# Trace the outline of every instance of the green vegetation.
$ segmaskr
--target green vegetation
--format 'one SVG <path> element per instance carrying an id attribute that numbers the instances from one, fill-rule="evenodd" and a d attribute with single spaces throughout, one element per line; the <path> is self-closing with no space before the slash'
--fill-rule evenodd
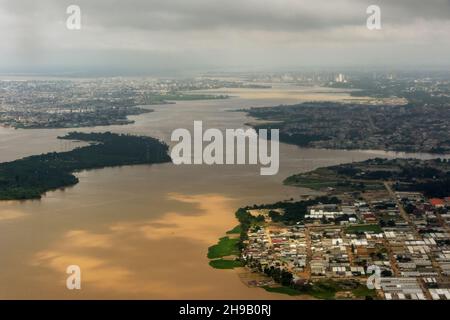
<path id="1" fill-rule="evenodd" d="M 276 293 L 284 294 L 292 296 L 295 296 L 304 294 L 306 294 L 302 292 L 293 288 L 285 286 L 275 287 L 263 286 L 262 288 L 269 292 Z"/>
<path id="2" fill-rule="evenodd" d="M 304 176 L 299 176 L 295 175 L 297 176 L 292 176 L 285 179 L 284 184 L 307 188 L 314 190 L 322 190 L 328 188 L 337 188 L 337 183 L 339 183 L 335 180 L 331 180 L 319 178 L 312 178 Z"/>
<path id="3" fill-rule="evenodd" d="M 307 212 L 307 208 L 310 206 L 315 205 L 320 203 L 325 204 L 336 204 L 341 203 L 339 199 L 335 197 L 320 196 L 313 199 L 294 202 L 295 201 L 282 201 L 271 204 L 256 205 L 249 207 L 243 208 L 244 212 L 250 209 L 281 209 L 285 212 L 282 214 L 272 210 L 269 213 L 269 215 L 274 222 L 282 222 L 288 224 L 295 223 L 303 220 Z M 253 219 L 257 219 L 254 216 Z M 239 222 L 241 220 L 238 218 Z"/>
<path id="4" fill-rule="evenodd" d="M 209 263 L 210 266 L 217 269 L 231 269 L 244 266 L 243 265 L 243 263 L 241 261 L 237 260 L 232 260 L 218 259 L 214 259 L 216 260 L 211 260 Z"/>
<path id="5" fill-rule="evenodd" d="M 270 267 L 265 267 L 263 271 L 266 275 L 270 277 L 276 282 L 282 285 L 283 286 L 290 286 L 292 283 L 293 277 L 292 273 L 284 269 L 272 266 Z"/>
<path id="6" fill-rule="evenodd" d="M 358 298 L 364 298 L 368 297 L 375 298 L 377 297 L 376 292 L 375 290 L 368 289 L 367 286 L 361 285 L 356 288 L 352 290 L 353 295 Z"/>
<path id="7" fill-rule="evenodd" d="M 366 225 L 358 225 L 350 226 L 345 229 L 345 232 L 350 234 L 357 233 L 372 232 L 377 233 L 381 233 L 382 231 L 381 227 L 377 224 L 368 224 Z"/>
<path id="8" fill-rule="evenodd" d="M 10 162 L 0 163 L 0 200 L 10 200 L 39 199 L 44 192 L 76 184 L 78 180 L 72 173 L 77 171 L 91 169 L 115 166 L 160 163 L 167 162 L 171 160 L 168 154 L 168 146 L 159 140 L 149 137 L 113 134 L 109 132 L 103 133 L 88 133 L 72 132 L 67 135 L 58 138 L 93 142 L 88 146 L 82 147 L 66 152 L 55 152 L 28 157 Z"/>
<path id="9" fill-rule="evenodd" d="M 320 280 L 315 282 L 306 284 L 299 285 L 285 286 L 272 288 L 264 287 L 264 289 L 270 292 L 274 292 L 291 295 L 291 296 L 298 295 L 308 295 L 318 299 L 329 300 L 334 299 L 337 292 L 341 290 L 339 283 L 332 280 Z"/>
<path id="10" fill-rule="evenodd" d="M 253 226 L 258 225 L 263 222 L 264 222 L 264 218 L 263 216 L 255 217 L 250 214 L 245 208 L 240 208 L 236 211 L 235 215 L 240 224 L 240 237 L 238 243 L 238 249 L 241 250 L 244 246 L 243 241 L 244 241 L 248 238 L 247 233 L 249 229 Z"/>
<path id="11" fill-rule="evenodd" d="M 349 280 L 336 281 L 329 279 L 325 280 L 321 280 L 313 283 L 307 290 L 309 294 L 319 299 L 335 299 L 336 293 L 340 292 L 347 291 L 351 292 L 356 297 L 360 298 L 368 296 L 372 297 L 376 296 L 375 290 L 370 290 L 364 285 L 358 282 L 359 281 Z"/>
<path id="12" fill-rule="evenodd" d="M 220 238 L 218 243 L 208 248 L 208 252 L 207 257 L 210 259 L 216 259 L 209 262 L 210 266 L 219 269 L 234 269 L 232 268 L 243 266 L 242 262 L 238 260 L 233 260 L 217 259 L 229 256 L 240 256 L 240 250 L 243 246 L 242 241 L 247 238 L 247 232 L 250 227 L 256 223 L 261 223 L 262 217 L 256 218 L 254 217 L 244 209 L 237 209 L 236 216 L 240 223 L 240 224 L 226 232 L 230 235 L 235 234 L 240 234 L 240 238 L 231 238 L 227 236 Z"/>
<path id="13" fill-rule="evenodd" d="M 335 282 L 331 280 L 322 280 L 314 283 L 309 287 L 305 290 L 308 294 L 318 299 L 322 299 L 327 300 L 334 299 L 336 294 L 340 289 L 339 285 Z"/>
<path id="14" fill-rule="evenodd" d="M 236 226 L 232 229 L 226 232 L 226 234 L 240 234 L 242 229 L 241 226 L 242 225 L 238 225 Z"/>
<path id="15" fill-rule="evenodd" d="M 383 181 L 396 181 L 393 186 L 396 191 L 415 191 L 424 193 L 428 197 L 447 197 L 450 193 L 450 165 L 448 160 L 444 159 L 423 160 L 413 159 L 394 159 L 392 160 L 377 158 L 364 161 L 316 169 L 310 172 L 293 175 L 284 180 L 285 184 L 320 190 L 327 188 L 333 188 L 337 192 L 364 192 L 368 190 L 384 190 Z"/>
<path id="16" fill-rule="evenodd" d="M 289 144 L 297 145 L 303 147 L 308 147 L 313 143 L 317 141 L 330 140 L 327 136 L 323 135 L 319 135 L 298 133 L 290 133 L 292 132 L 287 133 L 283 132 L 284 126 L 286 123 L 282 122 L 277 119 L 276 121 L 280 121 L 279 123 L 267 123 L 259 125 L 255 125 L 254 128 L 256 130 L 264 129 L 268 130 L 269 133 L 271 129 L 276 129 L 280 130 L 279 135 L 279 139 L 283 142 Z M 252 110 L 248 113 L 252 115 Z M 266 118 L 263 119 L 271 120 Z"/>
<path id="17" fill-rule="evenodd" d="M 180 92 L 170 92 L 165 94 L 155 93 L 146 94 L 142 99 L 143 99 L 142 103 L 148 105 L 165 104 L 170 103 L 167 101 L 184 101 L 205 100 L 226 99 L 230 97 L 226 95 L 221 95 L 199 94 L 190 94 L 192 93 L 187 94 Z"/>
<path id="18" fill-rule="evenodd" d="M 310 172 L 293 175 L 284 180 L 284 184 L 307 188 L 315 190 L 323 190 L 328 188 L 332 188 L 339 192 L 352 192 L 356 191 L 363 192 L 367 190 L 379 190 L 384 188 L 383 184 L 378 181 L 373 181 L 360 177 L 356 178 L 348 173 L 353 173 L 355 171 L 345 170 L 345 165 L 325 168 L 319 168 Z"/>
<path id="19" fill-rule="evenodd" d="M 438 179 L 432 179 L 420 182 L 402 183 L 395 183 L 394 187 L 396 191 L 414 191 L 423 192 L 427 196 L 431 198 L 432 197 L 442 198 L 450 195 L 450 178 L 446 178 Z M 449 170 L 446 175 L 450 176 Z"/>
<path id="20" fill-rule="evenodd" d="M 337 281 L 329 279 L 312 282 L 307 284 L 297 285 L 292 286 L 294 290 L 300 294 L 306 294 L 318 299 L 327 300 L 335 299 L 338 292 L 350 292 L 357 298 L 364 298 L 368 297 L 373 298 L 377 296 L 375 290 L 370 290 L 364 285 L 357 281 L 353 280 L 343 280 Z"/>
<path id="21" fill-rule="evenodd" d="M 238 245 L 240 240 L 238 239 L 232 239 L 228 237 L 222 237 L 217 244 L 212 246 L 208 248 L 208 252 L 207 256 L 210 260 L 209 265 L 214 268 L 219 269 L 232 269 L 238 267 L 242 267 L 244 264 L 240 261 L 236 259 L 223 259 L 223 257 L 232 256 L 239 256 L 240 253 Z M 229 231 L 235 231 L 236 227 Z"/>
<path id="22" fill-rule="evenodd" d="M 208 258 L 211 259 L 221 258 L 226 256 L 235 255 L 239 255 L 240 252 L 238 246 L 239 239 L 231 239 L 228 237 L 222 237 L 221 239 L 220 237 L 218 244 L 212 246 L 208 248 Z"/>
<path id="23" fill-rule="evenodd" d="M 368 297 L 372 298 L 376 297 L 376 292 L 367 288 L 365 285 L 353 280 L 348 280 L 336 281 L 329 279 L 312 282 L 307 284 L 275 287 L 269 287 L 267 286 L 263 287 L 266 291 L 290 295 L 290 296 L 303 295 L 308 295 L 318 299 L 327 300 L 335 299 L 338 292 L 350 292 L 357 298 L 364 298 Z"/>

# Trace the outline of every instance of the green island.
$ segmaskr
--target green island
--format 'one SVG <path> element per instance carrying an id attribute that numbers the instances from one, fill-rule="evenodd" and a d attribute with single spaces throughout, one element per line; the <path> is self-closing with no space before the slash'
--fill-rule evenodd
<path id="1" fill-rule="evenodd" d="M 173 101 L 185 101 L 206 100 L 216 100 L 227 99 L 230 97 L 227 95 L 217 95 L 207 94 L 193 93 L 173 92 L 169 92 L 164 94 L 160 93 L 153 93 L 142 95 L 140 103 L 148 105 L 170 104 L 172 100 Z"/>
<path id="2" fill-rule="evenodd" d="M 162 163 L 171 161 L 168 151 L 168 146 L 164 143 L 151 137 L 116 134 L 108 132 L 102 133 L 90 133 L 72 132 L 58 139 L 74 140 L 90 142 L 89 146 L 79 147 L 67 152 L 54 152 L 26 157 L 15 161 L 0 163 L 0 200 L 14 200 L 39 199 L 45 192 L 77 184 L 79 179 L 72 173 L 83 170 L 94 169 L 107 167 L 129 165 Z"/>

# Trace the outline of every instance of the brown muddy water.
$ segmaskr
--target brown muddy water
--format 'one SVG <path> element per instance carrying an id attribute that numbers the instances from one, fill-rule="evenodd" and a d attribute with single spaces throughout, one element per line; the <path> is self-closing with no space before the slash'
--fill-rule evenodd
<path id="1" fill-rule="evenodd" d="M 280 172 L 274 176 L 259 176 L 259 166 L 207 165 L 188 165 L 176 166 L 172 164 L 129 166 L 79 172 L 80 183 L 72 187 L 47 193 L 40 201 L 0 201 L 0 299 L 79 299 L 166 299 L 284 299 L 288 296 L 268 293 L 263 290 L 245 287 L 234 270 L 216 270 L 208 266 L 207 249 L 237 223 L 233 213 L 240 206 L 299 197 L 305 190 L 282 185 L 282 180 L 291 174 L 329 165 L 366 159 L 377 156 L 389 157 L 410 155 L 368 151 L 348 151 L 304 149 L 288 145 L 280 144 Z M 271 89 L 231 89 L 223 91 L 234 97 L 226 100 L 178 102 L 172 105 L 150 106 L 155 112 L 134 117 L 135 125 L 83 128 L 82 131 L 108 131 L 147 135 L 160 138 L 169 143 L 171 131 L 178 127 L 192 130 L 194 120 L 202 120 L 205 127 L 224 128 L 240 128 L 252 120 L 240 112 L 228 112 L 233 109 L 297 103 L 301 101 L 349 99 L 348 93 L 330 89 L 278 86 Z M 52 151 L 63 151 L 75 147 L 76 143 L 57 140 L 56 137 L 72 130 L 17 130 L 0 127 L 0 161 L 8 161 L 28 155 Z M 70 291 L 65 286 L 67 265 L 81 266 L 82 289 Z M 427 155 L 412 155 L 423 158 Z"/>

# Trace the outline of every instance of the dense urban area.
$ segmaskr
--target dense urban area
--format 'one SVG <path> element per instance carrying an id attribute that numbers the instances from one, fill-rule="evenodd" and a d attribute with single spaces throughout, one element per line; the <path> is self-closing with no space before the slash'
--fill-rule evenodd
<path id="1" fill-rule="evenodd" d="M 450 300 L 450 162 L 446 156 L 432 160 L 404 159 L 376 159 L 322 168 L 288 177 L 283 181 L 286 185 L 306 187 L 323 196 L 307 196 L 298 202 L 293 199 L 271 204 L 255 205 L 241 208 L 235 213 L 239 224 L 208 249 L 208 257 L 213 268 L 247 270 L 239 273 L 242 281 L 249 287 L 259 287 L 268 291 L 309 299 L 374 299 L 397 300 Z M 321 82 L 322 86 L 351 89 L 353 97 L 364 97 L 362 101 L 328 102 L 307 102 L 296 105 L 246 109 L 249 115 L 261 121 L 251 125 L 257 128 L 279 128 L 281 141 L 304 147 L 339 149 L 364 149 L 448 154 L 450 150 L 450 81 L 447 75 L 424 76 L 419 77 L 415 74 L 354 75 L 348 78 L 340 73 L 331 78 L 312 75 L 305 77 L 286 76 L 285 80 L 304 84 Z"/>
<path id="2" fill-rule="evenodd" d="M 314 190 L 314 195 L 274 203 L 248 206 L 238 209 L 235 216 L 240 223 L 208 250 L 209 263 L 213 268 L 244 270 L 239 272 L 242 281 L 249 287 L 261 287 L 267 291 L 308 298 L 325 299 L 450 300 L 450 163 L 447 156 L 450 151 L 450 76 L 438 73 L 387 73 L 293 72 L 236 75 L 218 74 L 183 80 L 167 79 L 122 78 L 22 80 L 0 80 L 0 125 L 20 130 L 43 128 L 72 128 L 130 124 L 134 121 L 129 116 L 152 112 L 151 105 L 162 105 L 191 100 L 228 99 L 229 95 L 213 93 L 222 88 L 267 89 L 279 84 L 297 87 L 343 89 L 353 97 L 339 102 L 304 102 L 299 104 L 243 109 L 237 105 L 235 110 L 247 112 L 256 122 L 248 124 L 256 128 L 278 128 L 283 142 L 305 147 L 335 149 L 362 149 L 430 153 L 436 157 L 432 160 L 406 159 L 375 159 L 321 168 L 287 177 L 284 184 Z M 66 152 L 55 152 L 28 157 L 0 164 L 0 200 L 38 199 L 47 191 L 76 184 L 78 180 L 74 173 L 81 170 L 133 164 L 147 164 L 169 162 L 168 147 L 164 142 L 149 137 L 101 133 L 72 132 L 59 138 L 83 141 L 89 145 Z"/>
<path id="3" fill-rule="evenodd" d="M 450 81 L 446 78 L 425 78 L 421 79 L 406 77 L 398 79 L 391 75 L 383 77 L 364 78 L 351 81 L 347 79 L 340 73 L 335 80 L 328 83 L 328 86 L 348 89 L 363 88 L 365 89 L 352 91 L 351 95 L 358 97 L 372 97 L 370 103 L 366 100 L 340 103 L 332 102 L 302 103 L 297 105 L 262 108 L 253 108 L 247 111 L 251 116 L 269 123 L 256 125 L 259 129 L 267 127 L 280 129 L 280 139 L 285 142 L 303 146 L 336 149 L 362 149 L 437 153 L 448 153 L 450 149 Z"/>
<path id="4" fill-rule="evenodd" d="M 449 188 L 450 162 L 444 159 L 427 160 L 399 159 L 391 160 L 373 159 L 367 161 L 322 168 L 309 172 L 288 177 L 285 184 L 308 187 L 323 192 L 326 196 L 312 197 L 299 201 L 287 201 L 241 208 L 235 213 L 240 225 L 229 232 L 217 245 L 210 248 L 210 264 L 217 268 L 233 268 L 245 265 L 255 275 L 245 279 L 247 285 L 262 287 L 268 291 L 294 295 L 305 295 L 320 299 L 350 298 L 354 299 L 421 300 L 450 300 L 450 192 Z M 377 276 L 372 284 L 370 277 L 373 273 Z"/>
<path id="5" fill-rule="evenodd" d="M 213 80 L 196 81 L 190 80 L 170 80 L 164 81 L 140 79 L 106 78 L 104 79 L 69 80 L 16 80 L 0 81 L 0 124 L 16 128 L 70 128 L 115 125 L 126 125 L 134 122 L 128 116 L 151 112 L 150 108 L 140 107 L 145 105 L 166 104 L 181 100 L 225 99 L 229 96 L 188 93 L 186 94 L 181 91 L 216 88 L 226 86 L 233 86 L 233 82 L 224 82 Z"/>

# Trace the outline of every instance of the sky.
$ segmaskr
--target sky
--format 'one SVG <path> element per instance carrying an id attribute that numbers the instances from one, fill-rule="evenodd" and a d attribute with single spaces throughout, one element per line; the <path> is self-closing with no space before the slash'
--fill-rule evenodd
<path id="1" fill-rule="evenodd" d="M 357 67 L 450 66 L 450 0 L 206 0 L 0 0 L 0 73 L 37 73 L 108 72 L 120 74 L 204 71 L 250 70 L 281 70 L 314 67 Z M 69 5 L 78 5 L 81 10 L 81 30 L 69 30 L 66 26 L 67 15 L 66 10 Z M 381 30 L 367 30 L 366 23 L 368 16 L 366 10 L 369 5 L 378 5 L 381 10 Z"/>

